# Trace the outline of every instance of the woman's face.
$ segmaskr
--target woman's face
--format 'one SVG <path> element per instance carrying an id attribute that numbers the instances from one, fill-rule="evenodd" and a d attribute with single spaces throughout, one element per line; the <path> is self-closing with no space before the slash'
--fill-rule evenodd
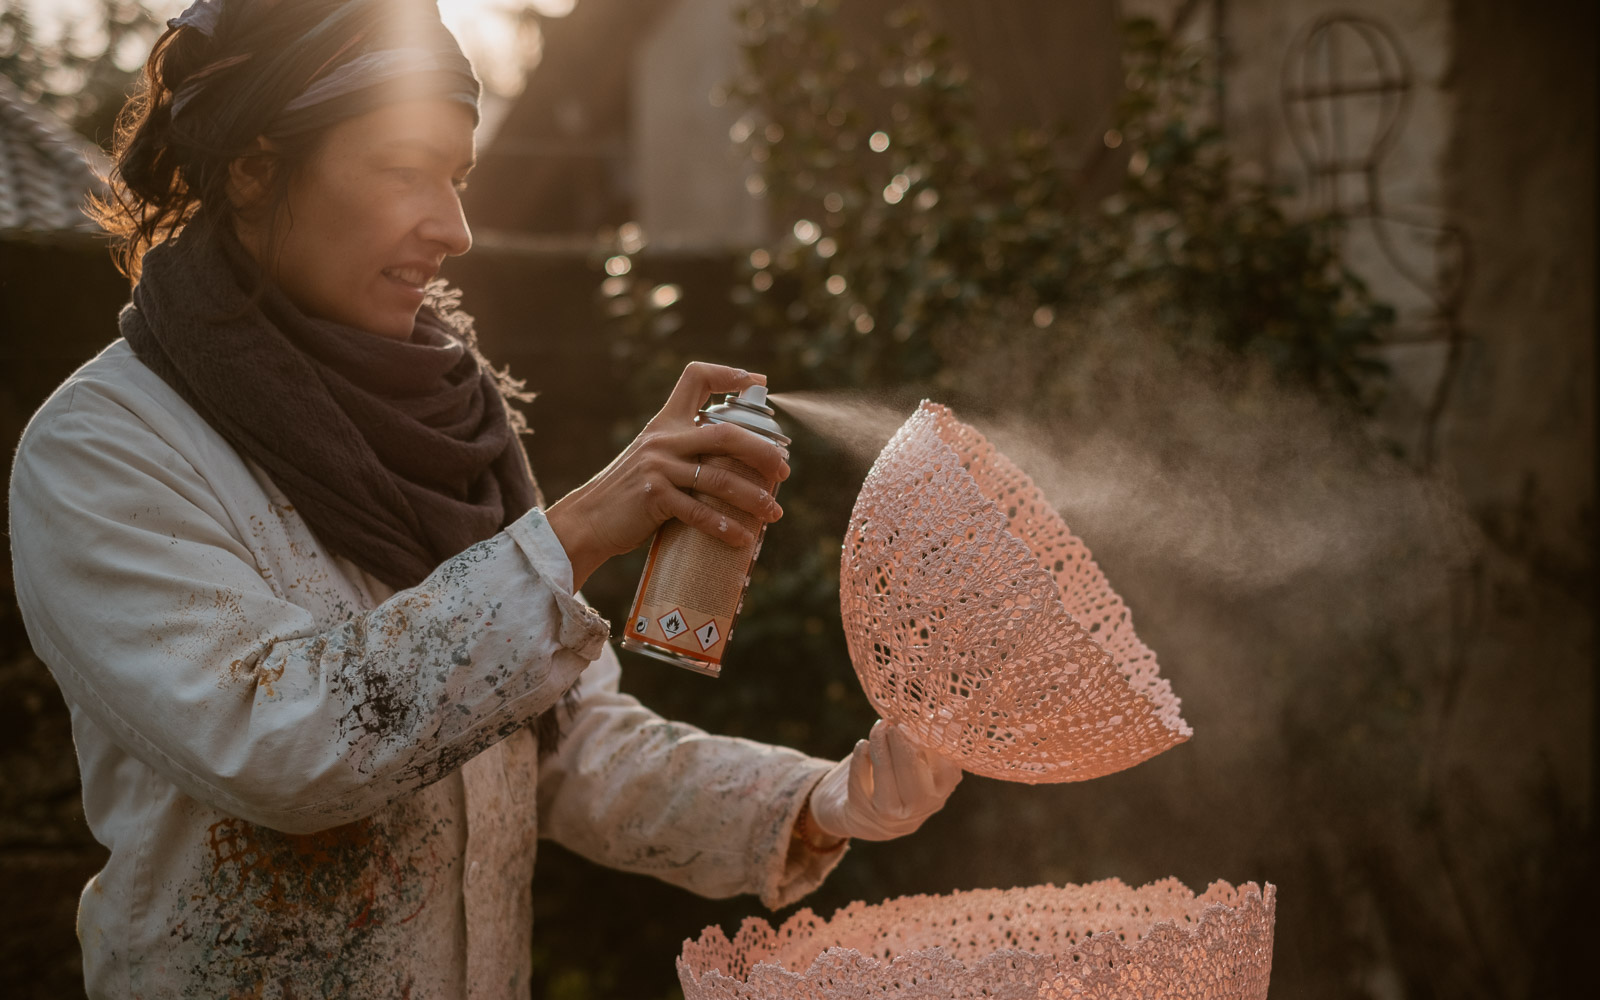
<path id="1" fill-rule="evenodd" d="M 291 180 L 272 270 L 282 290 L 306 314 L 397 339 L 409 338 L 427 283 L 436 276 L 445 257 L 465 253 L 472 244 L 459 196 L 474 161 L 474 124 L 471 112 L 458 102 L 434 100 L 395 103 L 332 127 L 306 167 Z M 240 240 L 261 260 L 265 241 L 260 228 L 240 221 Z"/>

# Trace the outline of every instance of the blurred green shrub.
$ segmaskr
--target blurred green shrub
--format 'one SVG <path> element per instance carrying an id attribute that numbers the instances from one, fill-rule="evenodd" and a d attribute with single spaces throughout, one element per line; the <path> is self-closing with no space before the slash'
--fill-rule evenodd
<path id="1" fill-rule="evenodd" d="M 1137 293 L 1153 304 L 1157 328 L 1258 356 L 1282 377 L 1367 405 L 1381 388 L 1386 367 L 1370 353 L 1395 317 L 1393 308 L 1372 298 L 1362 281 L 1343 264 L 1337 249 L 1337 224 L 1329 218 L 1290 218 L 1282 206 L 1290 192 L 1240 178 L 1218 125 L 1210 121 L 1202 106 L 1217 87 L 1217 69 L 1205 50 L 1182 47 L 1148 19 L 1125 23 L 1124 61 L 1128 87 L 1119 105 L 1113 140 L 1131 150 L 1123 189 L 1084 220 L 1085 263 L 1098 278 L 1089 286 L 1110 295 Z"/>
<path id="2" fill-rule="evenodd" d="M 951 44 L 913 3 L 892 15 L 886 50 L 866 54 L 849 49 L 834 22 L 837 0 L 800 3 L 753 0 L 739 8 L 746 68 L 730 89 L 749 110 L 733 129 L 758 171 L 752 188 L 769 201 L 780 240 L 750 252 L 744 281 L 731 291 L 748 316 L 743 336 L 770 342 L 806 384 L 829 388 L 914 382 L 956 387 L 963 354 L 977 347 L 1026 353 L 1031 338 L 1056 336 L 1075 317 L 1129 297 L 1150 303 L 1156 325 L 1175 336 L 1260 356 L 1277 374 L 1368 403 L 1384 369 L 1369 352 L 1393 316 L 1339 260 L 1332 222 L 1286 215 L 1282 193 L 1239 177 L 1219 130 L 1205 111 L 1216 84 L 1216 67 L 1199 47 L 1183 47 L 1148 19 L 1125 22 L 1126 87 L 1113 126 L 1099 142 L 1078 142 L 1058 129 L 1020 129 L 997 144 L 981 130 L 976 87 Z M 1109 197 L 1091 198 L 1084 180 L 1104 155 L 1127 158 L 1121 189 Z M 661 311 L 645 298 L 643 316 Z"/>

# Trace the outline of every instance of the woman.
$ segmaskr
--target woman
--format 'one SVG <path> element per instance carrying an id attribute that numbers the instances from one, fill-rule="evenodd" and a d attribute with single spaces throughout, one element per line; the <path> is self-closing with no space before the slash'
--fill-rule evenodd
<path id="1" fill-rule="evenodd" d="M 775 908 L 806 894 L 838 861 L 848 837 L 884 839 L 913 831 L 949 794 L 960 774 L 881 724 L 841 763 L 670 724 L 619 693 L 607 625 L 574 589 L 604 560 L 635 547 L 671 516 L 738 544 L 742 532 L 685 492 L 694 484 L 770 521 L 780 508 L 758 487 L 698 465 L 702 455 L 730 455 L 776 480 L 789 474 L 783 453 L 751 433 L 692 421 L 708 396 L 764 381 L 760 375 L 696 363 L 634 443 L 582 488 L 543 510 L 499 382 L 475 351 L 469 327 L 433 282 L 442 260 L 471 246 L 457 194 L 472 164 L 478 82 L 430 3 L 410 0 L 198 0 L 158 41 L 118 136 L 111 198 L 99 210 L 136 285 L 116 342 L 62 385 L 31 422 L 17 451 L 11 502 L 15 581 L 30 636 L 70 703 L 89 823 L 111 858 L 82 894 L 78 928 L 92 997 L 527 996 L 534 840 L 545 835 L 601 863 L 657 876 L 708 896 L 752 892 Z"/>

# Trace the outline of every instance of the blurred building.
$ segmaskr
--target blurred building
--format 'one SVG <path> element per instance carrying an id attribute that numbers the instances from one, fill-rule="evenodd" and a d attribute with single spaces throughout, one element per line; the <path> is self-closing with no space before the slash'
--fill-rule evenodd
<path id="1" fill-rule="evenodd" d="M 0 76 L 0 240 L 94 233 L 97 227 L 82 213 L 83 202 L 90 192 L 99 189 L 107 165 L 104 153 L 46 110 L 26 100 L 10 80 Z"/>
<path id="2" fill-rule="evenodd" d="M 543 19 L 542 58 L 529 76 L 524 91 L 503 117 L 489 146 L 482 150 L 465 202 L 478 230 L 526 234 L 593 236 L 598 228 L 629 220 L 635 211 L 630 87 L 635 77 L 636 54 L 664 11 L 672 6 L 670 0 L 581 0 L 568 16 Z"/>
<path id="3" fill-rule="evenodd" d="M 0 75 L 0 361 L 7 377 L 0 381 L 0 443 L 10 450 L 28 414 L 67 373 L 115 336 L 115 309 L 126 288 L 116 275 L 103 244 L 95 238 L 98 228 L 83 212 L 88 195 L 101 190 L 108 161 L 100 150 L 47 110 L 26 99 L 10 80 Z"/>

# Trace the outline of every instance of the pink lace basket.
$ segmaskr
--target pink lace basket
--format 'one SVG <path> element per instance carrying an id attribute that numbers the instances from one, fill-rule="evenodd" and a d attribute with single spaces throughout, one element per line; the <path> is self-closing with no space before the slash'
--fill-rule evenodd
<path id="1" fill-rule="evenodd" d="M 715 925 L 685 945 L 676 965 L 686 1000 L 863 1000 L 892 997 L 902 1000 L 1025 1000 L 1157 1000 L 1260 1000 L 1268 995 L 1275 914 L 1275 887 L 1215 882 L 1199 897 L 1172 878 L 1134 889 L 1112 879 L 1091 884 L 958 892 L 942 896 L 906 896 L 875 905 L 851 903 L 826 921 L 803 909 L 776 930 L 759 918 L 747 918 L 732 941 Z"/>
<path id="2" fill-rule="evenodd" d="M 1179 700 L 1159 673 L 1155 655 L 1135 635 L 1128 608 L 1110 586 L 1085 545 L 1070 531 L 1029 477 L 947 408 L 926 400 L 881 451 L 858 496 L 845 540 L 841 568 L 841 611 L 851 657 L 866 694 L 880 715 L 971 772 L 1007 780 L 1036 783 L 1084 780 L 1128 768 L 1186 740 L 1192 732 L 1179 713 Z"/>

